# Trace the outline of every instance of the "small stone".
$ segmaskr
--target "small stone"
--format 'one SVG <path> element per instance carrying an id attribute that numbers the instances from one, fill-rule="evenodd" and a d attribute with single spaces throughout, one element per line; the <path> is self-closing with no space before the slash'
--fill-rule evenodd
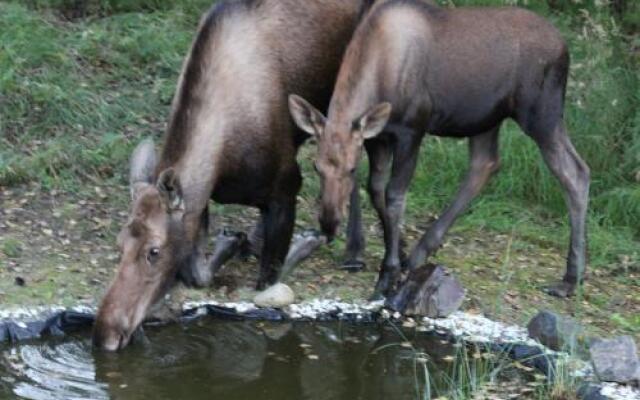
<path id="1" fill-rule="evenodd" d="M 636 344 L 631 336 L 619 336 L 611 339 L 597 339 L 592 342 L 590 348 L 591 361 L 592 361 L 596 374 L 601 381 L 640 385 L 640 361 L 638 357 Z"/>
<path id="2" fill-rule="evenodd" d="M 256 306 L 266 308 L 283 308 L 293 303 L 295 299 L 294 291 L 290 287 L 283 283 L 277 283 L 262 292 L 258 293 L 254 298 L 253 301 Z"/>
<path id="3" fill-rule="evenodd" d="M 583 330 L 581 326 L 572 318 L 561 316 L 549 311 L 543 310 L 531 319 L 527 326 L 530 337 L 538 341 L 542 344 L 554 350 L 558 351 L 562 349 L 573 349 L 576 345 L 578 337 L 582 334 Z"/>

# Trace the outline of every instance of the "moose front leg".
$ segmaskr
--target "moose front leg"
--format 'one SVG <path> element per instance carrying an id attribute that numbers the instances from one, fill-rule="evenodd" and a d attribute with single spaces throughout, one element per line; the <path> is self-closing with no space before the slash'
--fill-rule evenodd
<path id="1" fill-rule="evenodd" d="M 291 198 L 280 199 L 272 201 L 265 207 L 261 209 L 261 213 L 263 224 L 263 236 L 264 238 L 260 261 L 260 269 L 259 278 L 256 287 L 257 290 L 263 290 L 269 285 L 273 284 L 278 280 L 280 271 L 286 257 L 293 233 L 295 217 L 295 195 Z"/>
<path id="2" fill-rule="evenodd" d="M 342 266 L 342 269 L 354 272 L 364 269 L 365 263 L 362 257 L 365 245 L 365 241 L 362 230 L 362 221 L 360 203 L 359 186 L 356 179 L 350 197 L 349 215 L 346 234 L 347 240 L 345 255 L 345 261 Z"/>
<path id="3" fill-rule="evenodd" d="M 207 246 L 209 239 L 209 217 L 208 208 L 205 208 L 201 213 L 198 220 L 188 215 L 185 218 L 185 226 L 188 232 L 197 232 L 194 239 L 191 239 L 195 244 L 191 253 L 183 267 L 178 271 L 178 279 L 188 286 L 202 288 L 210 285 L 216 273 L 222 266 L 228 260 L 241 253 L 242 249 L 247 247 L 247 238 L 245 234 L 240 232 L 235 232 L 225 229 L 217 235 L 214 250 L 211 256 L 207 256 Z M 192 226 L 197 223 L 196 229 Z"/>
<path id="4" fill-rule="evenodd" d="M 248 245 L 247 235 L 242 232 L 231 231 L 225 227 L 216 237 L 215 245 L 213 253 L 208 260 L 208 270 L 211 276 L 210 281 L 227 261 L 242 253 L 242 252 Z"/>
<path id="5" fill-rule="evenodd" d="M 489 131 L 469 139 L 469 150 L 470 154 L 469 171 L 453 202 L 444 212 L 429 228 L 412 251 L 406 265 L 411 269 L 418 267 L 438 250 L 442 243 L 446 233 L 460 214 L 466 209 L 469 204 L 479 193 L 499 167 L 498 140 L 499 126 Z"/>
<path id="6" fill-rule="evenodd" d="M 200 214 L 191 214 L 185 215 L 185 229 L 187 233 L 187 237 L 194 243 L 193 249 L 185 263 L 178 272 L 178 279 L 182 281 L 186 286 L 193 287 L 204 287 L 209 285 L 213 277 L 213 274 L 207 261 L 206 250 L 208 239 L 209 215 L 207 206 Z"/>
<path id="7" fill-rule="evenodd" d="M 383 225 L 384 233 L 385 253 L 377 284 L 372 298 L 377 299 L 388 296 L 392 291 L 399 280 L 401 269 L 400 241 L 401 237 L 401 222 L 404 214 L 406 193 L 414 174 L 418 156 L 421 138 L 416 135 L 400 137 L 394 149 L 391 175 L 386 189 Z"/>

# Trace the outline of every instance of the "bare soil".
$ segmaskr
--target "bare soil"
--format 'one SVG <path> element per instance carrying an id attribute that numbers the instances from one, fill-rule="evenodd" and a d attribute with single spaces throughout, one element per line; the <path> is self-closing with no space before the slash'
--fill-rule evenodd
<path id="1" fill-rule="evenodd" d="M 115 236 L 127 215 L 128 189 L 124 187 L 89 186 L 78 192 L 46 192 L 39 188 L 26 186 L 8 189 L 0 187 L 0 308 L 42 305 L 96 305 L 114 273 L 119 257 L 115 244 Z M 453 229 L 434 260 L 454 271 L 468 291 L 463 310 L 474 313 L 482 313 L 494 319 L 523 325 L 540 309 L 548 309 L 577 318 L 586 327 L 590 335 L 631 334 L 640 342 L 640 333 L 636 320 L 640 314 L 640 269 L 621 258 L 619 266 L 607 269 L 592 270 L 584 286 L 584 293 L 569 300 L 550 297 L 542 292 L 541 288 L 559 278 L 564 270 L 564 254 L 558 243 L 550 243 L 542 237 L 539 241 L 525 240 L 517 235 L 517 225 L 510 236 L 480 229 L 460 231 Z M 381 232 L 372 216 L 365 216 L 365 227 L 368 244 L 366 255 L 367 268 L 364 272 L 350 273 L 339 270 L 342 248 L 340 242 L 322 249 L 296 269 L 285 281 L 294 289 L 298 300 L 317 298 L 366 299 L 372 291 L 382 254 Z M 256 259 L 246 261 L 234 260 L 222 269 L 211 288 L 200 290 L 178 287 L 172 291 L 171 299 L 174 304 L 187 300 L 215 299 L 223 301 L 249 300 L 256 294 L 253 290 L 258 270 Z M 256 211 L 238 207 L 215 207 L 216 217 L 214 227 L 227 226 L 247 231 L 256 219 Z M 412 244 L 422 232 L 409 219 L 405 225 L 405 239 Z M 298 230 L 313 223 L 313 217 L 305 211 L 311 207 L 302 201 Z"/>

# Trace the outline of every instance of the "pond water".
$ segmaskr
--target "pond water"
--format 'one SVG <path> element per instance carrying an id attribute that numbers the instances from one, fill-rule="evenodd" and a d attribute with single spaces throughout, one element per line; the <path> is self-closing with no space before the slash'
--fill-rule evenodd
<path id="1" fill-rule="evenodd" d="M 93 352 L 88 333 L 68 338 L 10 346 L 0 344 L 0 398 L 53 399 L 120 399 L 127 400 L 150 399 L 293 399 L 328 400 L 345 399 L 423 399 L 425 384 L 424 361 L 428 359 L 431 385 L 437 386 L 447 381 L 453 367 L 450 361 L 456 352 L 455 347 L 438 337 L 413 331 L 402 332 L 395 326 L 372 324 L 294 322 L 289 323 L 237 322 L 203 319 L 186 324 L 146 328 L 145 337 L 117 354 Z"/>

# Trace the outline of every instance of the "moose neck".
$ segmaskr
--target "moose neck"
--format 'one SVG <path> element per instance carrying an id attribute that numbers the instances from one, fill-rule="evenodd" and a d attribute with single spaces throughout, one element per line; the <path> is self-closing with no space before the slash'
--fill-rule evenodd
<path id="1" fill-rule="evenodd" d="M 373 106 L 388 99 L 381 98 L 381 92 L 378 81 L 381 70 L 385 65 L 381 61 L 384 57 L 377 48 L 364 41 L 366 37 L 366 31 L 371 28 L 367 26 L 361 26 L 356 33 L 345 54 L 338 76 L 334 92 L 328 112 L 328 120 L 349 124 Z"/>
<path id="2" fill-rule="evenodd" d="M 215 14 L 211 13 L 201 21 L 196 38 L 184 63 L 179 79 L 164 140 L 164 146 L 156 171 L 156 177 L 167 168 L 174 168 L 182 186 L 186 210 L 200 210 L 207 205 L 215 180 L 219 156 L 222 151 L 227 120 L 225 104 L 222 94 L 225 88 L 220 83 L 216 84 L 214 78 L 220 75 L 221 65 L 213 55 L 221 52 L 221 41 L 217 39 L 224 26 L 214 19 Z"/>

